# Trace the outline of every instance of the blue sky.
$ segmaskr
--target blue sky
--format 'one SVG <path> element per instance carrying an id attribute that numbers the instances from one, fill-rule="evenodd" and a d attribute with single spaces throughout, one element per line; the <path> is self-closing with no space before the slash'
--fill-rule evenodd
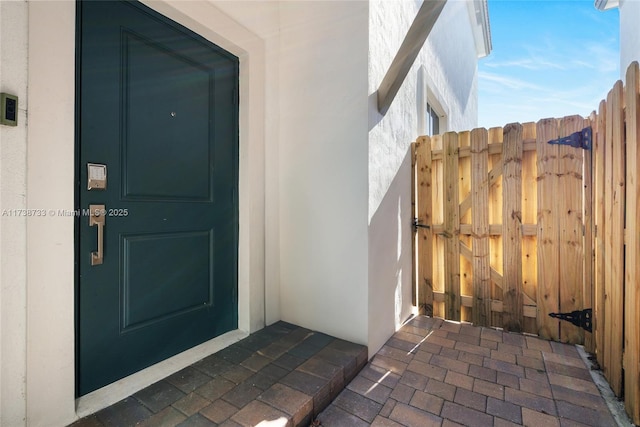
<path id="1" fill-rule="evenodd" d="M 579 114 L 585 116 L 595 109 L 619 77 L 619 15 L 618 8 L 603 12 L 596 9 L 593 0 L 575 0 L 571 1 L 543 0 L 534 1 L 518 0 L 488 0 L 493 49 L 491 54 L 479 61 L 479 126 L 488 128 L 514 122 L 537 121 L 542 118 Z"/>

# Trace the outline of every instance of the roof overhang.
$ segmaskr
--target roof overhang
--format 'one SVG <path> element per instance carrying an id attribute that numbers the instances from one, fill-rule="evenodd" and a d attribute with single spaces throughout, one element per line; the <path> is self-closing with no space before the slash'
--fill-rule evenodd
<path id="1" fill-rule="evenodd" d="M 473 33 L 478 59 L 489 55 L 492 49 L 491 35 L 487 0 L 473 0 L 467 2 L 467 8 L 469 15 L 472 31 Z"/>
<path id="2" fill-rule="evenodd" d="M 619 6 L 619 0 L 595 0 L 594 4 L 597 9 L 603 11 L 611 9 Z"/>

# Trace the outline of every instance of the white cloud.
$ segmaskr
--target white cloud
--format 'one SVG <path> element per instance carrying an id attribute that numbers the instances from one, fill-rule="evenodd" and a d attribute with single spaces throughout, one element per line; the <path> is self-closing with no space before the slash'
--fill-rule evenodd
<path id="1" fill-rule="evenodd" d="M 608 43 L 591 43 L 586 46 L 586 50 L 585 57 L 590 58 L 593 64 L 595 69 L 602 73 L 618 73 L 619 67 L 619 51 L 614 43 L 610 42 Z"/>
<path id="2" fill-rule="evenodd" d="M 537 56 L 533 56 L 526 58 L 522 58 L 498 62 L 486 62 L 485 67 L 496 68 L 512 67 L 523 68 L 529 70 L 540 70 L 553 69 L 562 70 L 566 69 L 566 66 L 558 62 L 553 62 Z"/>
<path id="3" fill-rule="evenodd" d="M 479 71 L 478 75 L 480 84 L 481 85 L 488 83 L 495 83 L 499 87 L 517 90 L 543 90 L 544 88 L 535 84 L 504 74 L 496 73 L 492 73 L 484 71 Z"/>

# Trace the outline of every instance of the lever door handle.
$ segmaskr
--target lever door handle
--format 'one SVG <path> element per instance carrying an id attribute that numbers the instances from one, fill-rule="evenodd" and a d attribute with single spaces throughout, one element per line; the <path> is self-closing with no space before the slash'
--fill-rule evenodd
<path id="1" fill-rule="evenodd" d="M 106 210 L 105 209 L 105 205 L 90 205 L 89 208 L 90 212 L 89 221 L 89 226 L 97 226 L 97 251 L 91 253 L 91 265 L 99 265 L 103 263 L 104 249 L 104 231 Z"/>

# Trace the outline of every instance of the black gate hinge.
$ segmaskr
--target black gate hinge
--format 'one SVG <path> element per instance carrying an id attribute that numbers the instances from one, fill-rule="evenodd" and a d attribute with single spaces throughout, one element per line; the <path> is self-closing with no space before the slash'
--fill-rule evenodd
<path id="1" fill-rule="evenodd" d="M 592 127 L 585 127 L 582 131 L 576 132 L 566 137 L 561 138 L 554 140 L 548 141 L 549 144 L 566 145 L 576 148 L 581 148 L 586 150 L 590 150 L 592 146 Z"/>
<path id="2" fill-rule="evenodd" d="M 589 332 L 592 332 L 592 308 L 588 308 L 583 310 L 576 310 L 569 313 L 550 313 L 549 316 L 560 320 L 564 320 L 570 322 L 574 325 L 583 329 Z"/>
<path id="3" fill-rule="evenodd" d="M 419 228 L 431 229 L 429 225 L 419 223 L 417 218 L 413 218 L 412 224 L 414 232 L 415 231 Z"/>

